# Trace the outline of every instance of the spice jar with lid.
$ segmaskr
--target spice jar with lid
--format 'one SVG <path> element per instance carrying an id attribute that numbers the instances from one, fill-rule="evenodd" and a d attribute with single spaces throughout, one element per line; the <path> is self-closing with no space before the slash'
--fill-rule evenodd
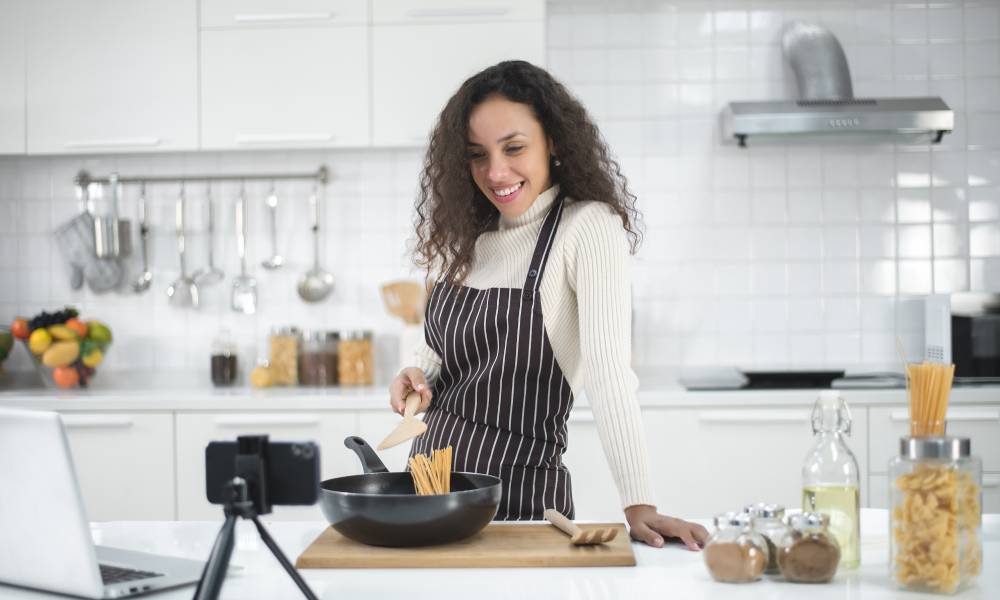
<path id="1" fill-rule="evenodd" d="M 338 350 L 339 334 L 334 331 L 308 330 L 303 332 L 299 362 L 299 381 L 300 385 L 317 386 L 326 386 L 338 384 Z"/>
<path id="2" fill-rule="evenodd" d="M 228 330 L 222 330 L 212 343 L 211 350 L 211 362 L 210 369 L 213 386 L 231 386 L 236 382 L 238 371 L 237 348 L 230 335 Z"/>
<path id="3" fill-rule="evenodd" d="M 339 380 L 342 385 L 370 385 L 374 383 L 374 366 L 373 335 L 371 331 L 363 330 L 342 332 L 338 345 L 338 370 Z"/>
<path id="4" fill-rule="evenodd" d="M 714 520 L 716 529 L 707 542 L 703 550 L 704 559 L 711 576 L 717 581 L 728 583 L 745 583 L 760 579 L 768 563 L 768 553 L 767 544 L 763 537 L 753 530 L 753 517 L 746 513 L 729 512 L 717 515 Z"/>
<path id="5" fill-rule="evenodd" d="M 971 446 L 969 438 L 947 437 L 905 437 L 900 439 L 900 455 L 892 459 L 889 464 L 890 496 L 890 576 L 900 587 L 920 591 L 951 594 L 966 587 L 975 581 L 982 569 L 981 507 L 982 465 L 980 459 L 970 454 Z"/>
<path id="6" fill-rule="evenodd" d="M 273 329 L 270 338 L 270 356 L 269 361 L 273 376 L 273 385 L 296 385 L 298 381 L 298 358 L 301 335 L 299 330 L 294 327 L 279 327 Z"/>
<path id="7" fill-rule="evenodd" d="M 765 574 L 779 574 L 780 570 L 777 563 L 777 554 L 776 541 L 786 535 L 788 528 L 784 522 L 785 508 L 779 504 L 758 503 L 745 506 L 743 511 L 753 517 L 753 529 L 763 537 L 767 545 L 768 551 L 768 562 Z"/>
<path id="8" fill-rule="evenodd" d="M 841 558 L 841 550 L 836 537 L 829 529 L 830 517 L 825 513 L 804 512 L 798 514 L 790 515 L 785 519 L 788 526 L 785 535 L 777 541 L 778 563 L 782 575 L 787 581 L 805 583 L 824 583 L 830 581 L 836 572 Z"/>

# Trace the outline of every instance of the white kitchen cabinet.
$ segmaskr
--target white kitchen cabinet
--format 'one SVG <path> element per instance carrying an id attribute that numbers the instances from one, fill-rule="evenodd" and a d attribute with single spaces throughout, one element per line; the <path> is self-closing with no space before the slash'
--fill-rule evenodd
<path id="1" fill-rule="evenodd" d="M 368 27 L 365 26 L 202 30 L 201 67 L 201 89 L 202 149 L 231 149 L 366 146 L 369 141 Z"/>
<path id="2" fill-rule="evenodd" d="M 374 0 L 372 8 L 372 15 L 374 24 L 454 23 L 481 22 L 545 20 L 545 1 L 536 0 Z"/>
<path id="3" fill-rule="evenodd" d="M 223 518 L 222 507 L 208 503 L 205 490 L 205 449 L 210 441 L 235 441 L 239 435 L 268 434 L 271 441 L 315 441 L 321 448 L 321 474 L 324 479 L 357 473 L 357 459 L 343 445 L 344 438 L 358 432 L 356 412 L 296 412 L 227 413 L 183 412 L 176 415 L 177 495 L 177 518 L 183 520 L 214 520 Z M 318 504 L 310 507 L 278 506 L 265 518 L 283 520 L 323 520 Z"/>
<path id="4" fill-rule="evenodd" d="M 26 56 L 24 44 L 24 3 L 19 0 L 0 0 L 0 154 L 21 154 L 25 152 L 25 92 L 24 79 Z"/>
<path id="5" fill-rule="evenodd" d="M 752 502 L 775 502 L 790 508 L 800 508 L 802 488 L 801 468 L 814 439 L 810 424 L 811 404 L 793 408 L 721 408 L 687 409 L 645 408 L 642 412 L 647 434 L 654 491 L 660 512 L 689 519 L 740 508 Z M 846 440 L 859 462 L 862 506 L 867 503 L 867 411 L 857 407 L 853 412 L 852 436 Z"/>
<path id="6" fill-rule="evenodd" d="M 59 0 L 35 0 L 23 3 L 27 8 L 27 153 L 129 152 L 197 149 L 197 0 L 162 1 L 158 0 L 93 0 L 86 2 L 67 2 Z"/>
<path id="7" fill-rule="evenodd" d="M 62 416 L 87 514 L 91 521 L 126 520 L 171 520 L 176 518 L 175 505 L 174 450 L 173 414 L 169 413 L 89 413 L 65 412 Z"/>
<path id="8" fill-rule="evenodd" d="M 372 28 L 372 140 L 374 146 L 426 146 L 430 132 L 446 102 L 468 77 L 485 68 L 503 60 L 522 59 L 540 65 L 544 65 L 545 27 L 543 19 L 516 21 L 504 20 L 502 16 L 478 19 L 473 22 L 441 22 L 406 24 L 379 24 L 377 18 Z M 382 2 L 375 2 L 376 14 Z M 470 4 L 470 11 L 477 4 Z"/>
<path id="9" fill-rule="evenodd" d="M 368 0 L 201 0 L 201 28 L 218 28 L 287 27 L 338 24 L 366 25 L 368 20 Z"/>
<path id="10" fill-rule="evenodd" d="M 1000 404 L 980 406 L 953 406 L 948 409 L 946 417 L 948 435 L 971 438 L 971 452 L 982 459 L 984 472 L 1000 472 Z M 899 438 L 909 435 L 909 409 L 900 405 L 894 408 L 882 407 L 870 409 L 871 428 L 870 432 L 871 454 L 870 472 L 875 473 L 887 473 L 889 460 L 899 454 Z"/>
<path id="11" fill-rule="evenodd" d="M 619 494 L 602 447 L 592 412 L 587 408 L 578 407 L 572 410 L 569 417 L 567 448 L 564 461 L 571 474 L 576 518 L 582 520 L 611 521 L 619 522 L 624 519 Z"/>
<path id="12" fill-rule="evenodd" d="M 1000 473 L 984 473 L 982 488 L 982 512 L 987 513 L 1000 513 Z M 870 508 L 889 508 L 889 485 L 888 476 L 884 474 L 870 476 L 871 500 Z"/>

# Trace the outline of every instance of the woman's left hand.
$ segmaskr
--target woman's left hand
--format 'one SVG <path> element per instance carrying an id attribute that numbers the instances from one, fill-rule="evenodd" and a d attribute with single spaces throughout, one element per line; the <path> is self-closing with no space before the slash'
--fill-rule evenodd
<path id="1" fill-rule="evenodd" d="M 630 534 L 632 538 L 654 547 L 662 547 L 664 543 L 664 537 L 678 539 L 686 545 L 690 551 L 699 551 L 709 537 L 708 531 L 700 525 L 657 513 L 655 507 L 648 505 L 635 505 L 626 508 L 624 512 L 630 528 Z"/>

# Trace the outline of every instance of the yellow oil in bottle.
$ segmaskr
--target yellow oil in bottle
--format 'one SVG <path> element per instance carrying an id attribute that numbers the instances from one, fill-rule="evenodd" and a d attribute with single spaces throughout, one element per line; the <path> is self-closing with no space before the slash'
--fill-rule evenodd
<path id="1" fill-rule="evenodd" d="M 858 486 L 817 486 L 803 488 L 803 511 L 829 514 L 830 520 L 829 529 L 840 545 L 841 555 L 840 568 L 851 569 L 858 567 L 860 563 L 860 501 Z"/>

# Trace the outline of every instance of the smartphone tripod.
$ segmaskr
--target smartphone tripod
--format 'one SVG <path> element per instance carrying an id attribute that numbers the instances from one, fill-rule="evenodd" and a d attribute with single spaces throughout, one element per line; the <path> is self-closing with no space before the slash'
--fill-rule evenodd
<path id="1" fill-rule="evenodd" d="M 216 537 L 212 550 L 196 589 L 193 600 L 217 600 L 228 569 L 234 545 L 235 524 L 239 518 L 252 520 L 261 539 L 308 600 L 317 600 L 316 596 L 292 565 L 260 521 L 258 515 L 271 513 L 271 505 L 267 496 L 266 465 L 266 448 L 269 440 L 266 436 L 239 436 L 238 441 L 238 451 L 235 459 L 236 475 L 226 486 L 229 496 L 224 505 L 225 521 Z"/>

